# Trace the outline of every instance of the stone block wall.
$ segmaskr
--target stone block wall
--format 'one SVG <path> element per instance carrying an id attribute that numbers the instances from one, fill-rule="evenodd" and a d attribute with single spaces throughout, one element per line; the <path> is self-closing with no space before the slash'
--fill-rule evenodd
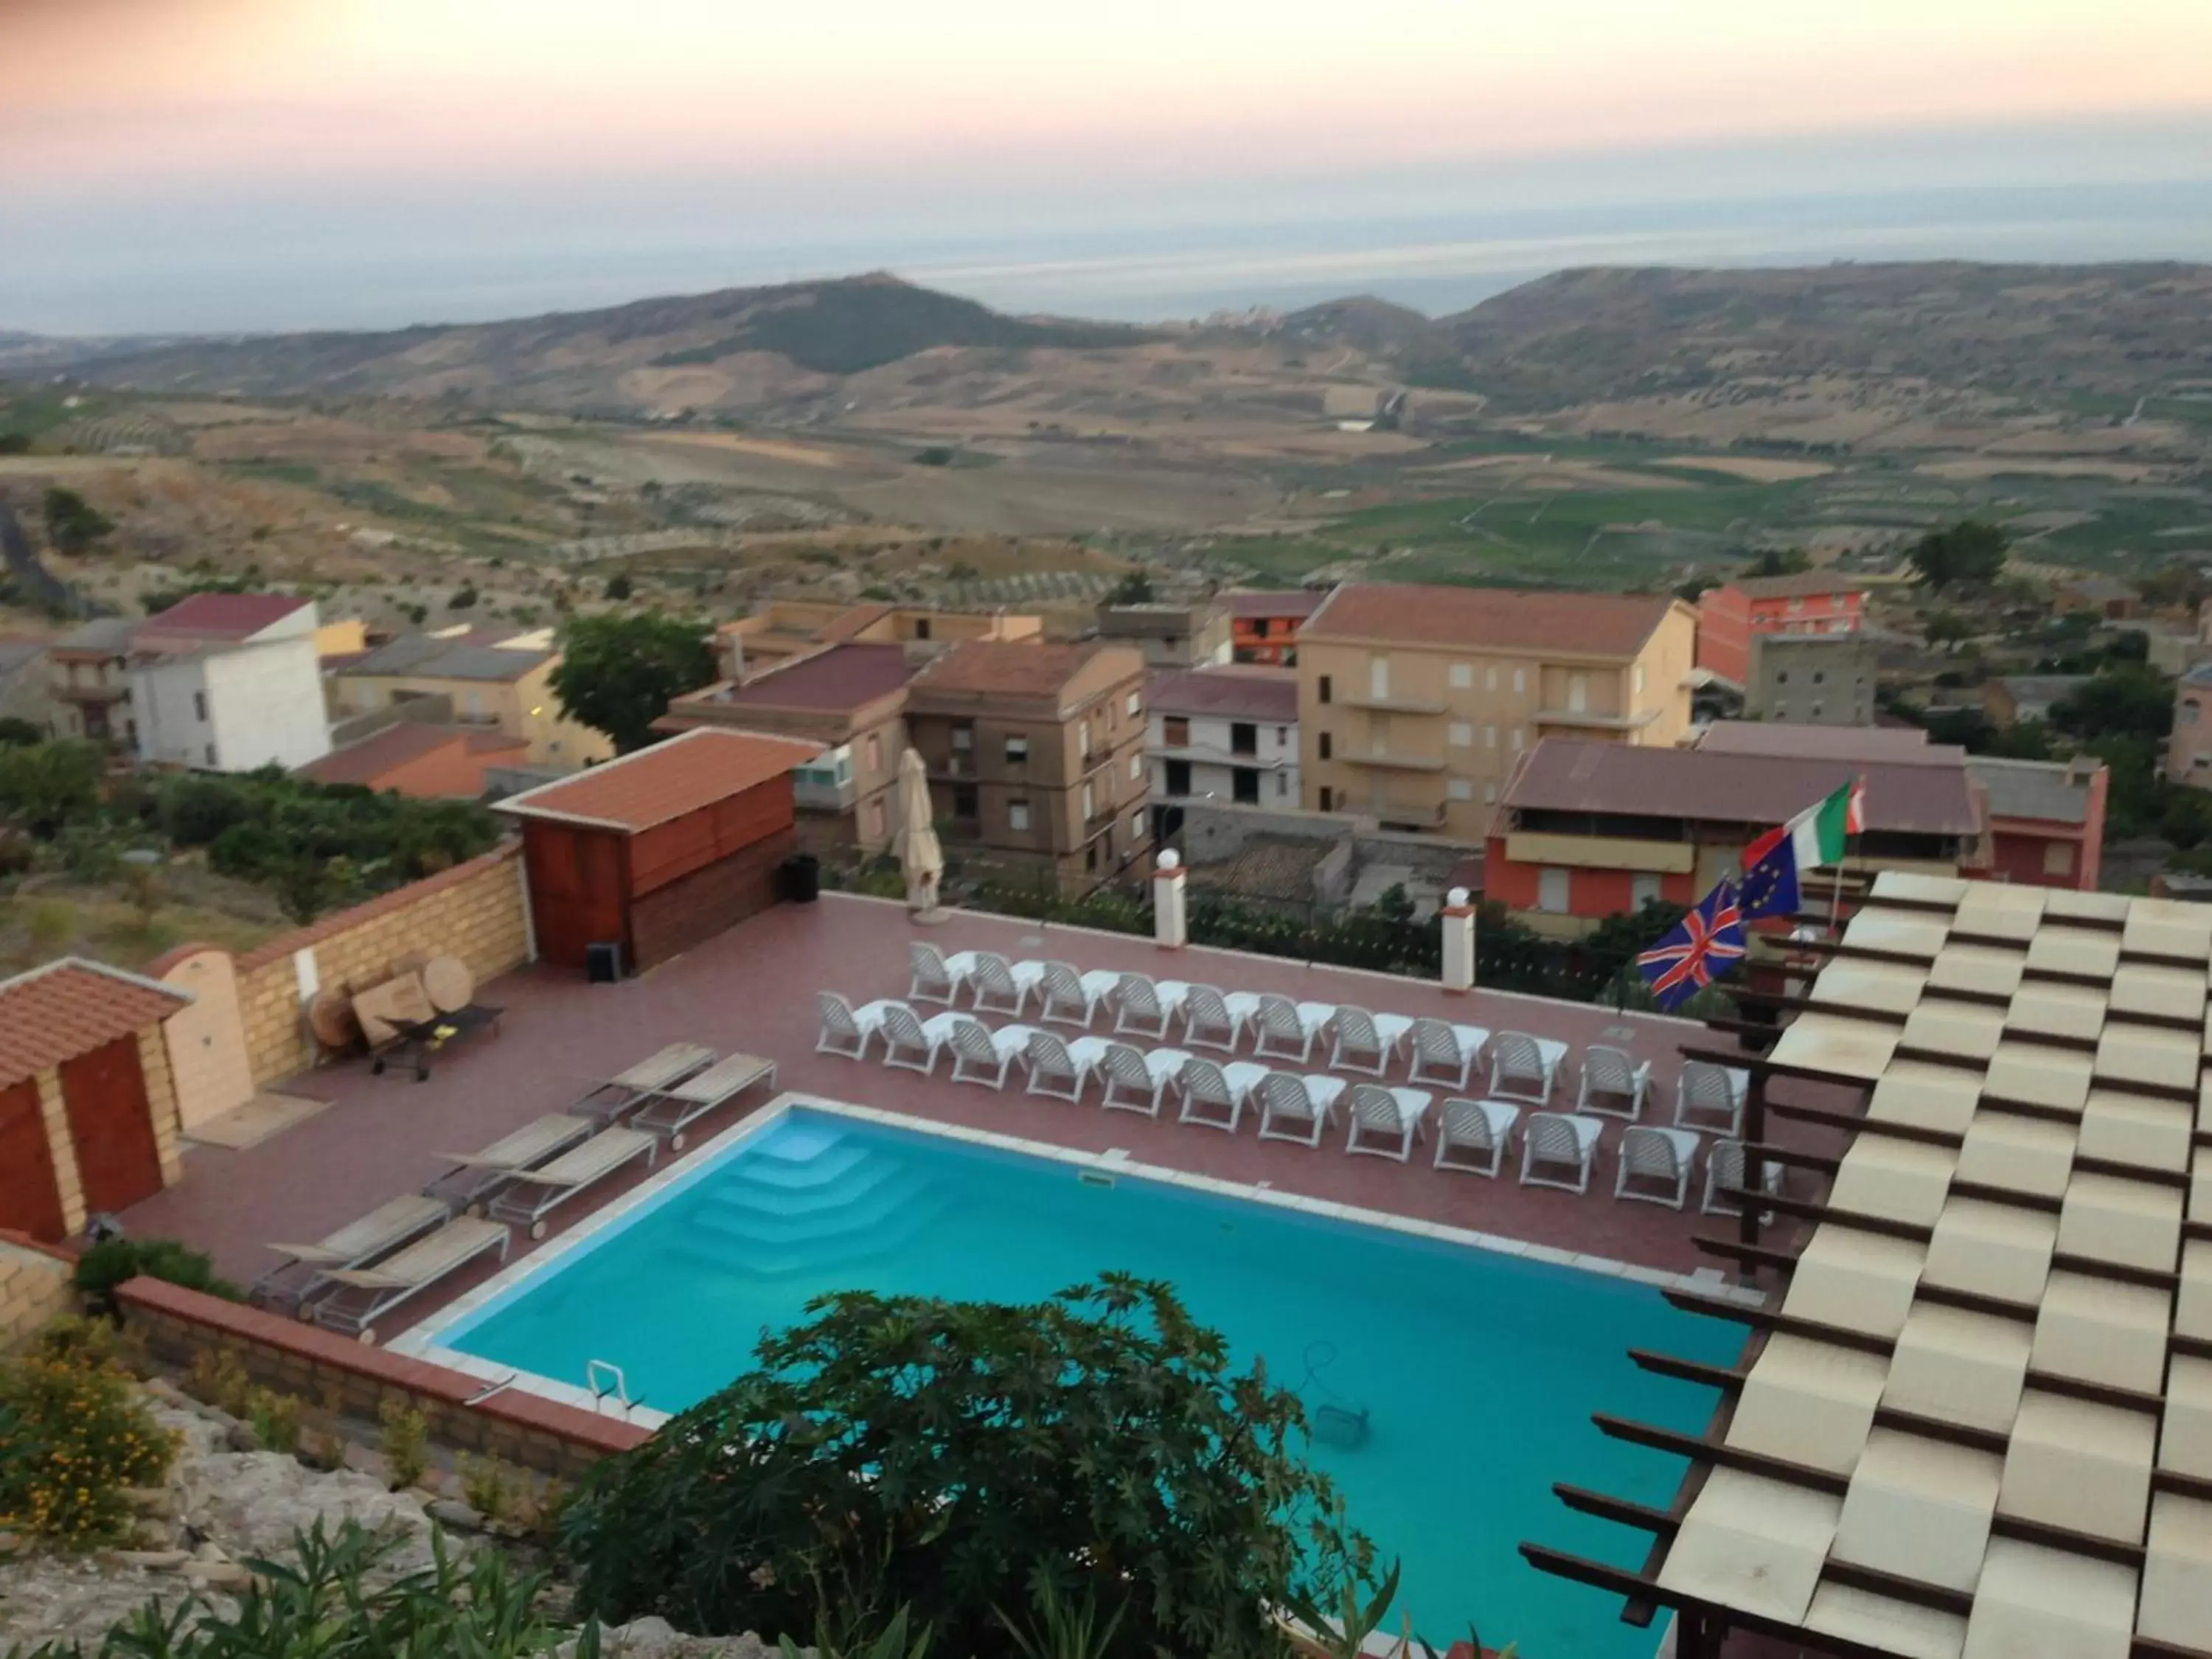
<path id="1" fill-rule="evenodd" d="M 516 842 L 270 941 L 236 959 L 240 1012 L 254 1084 L 260 1087 L 308 1068 L 315 1059 L 304 1018 L 300 955 L 312 952 L 316 985 L 379 983 L 395 959 L 416 952 L 459 956 L 481 984 L 531 959 L 532 946 L 520 843 Z"/>
<path id="2" fill-rule="evenodd" d="M 76 1298 L 71 1282 L 73 1269 L 70 1258 L 15 1232 L 0 1232 L 0 1356 L 17 1350 L 49 1322 L 75 1310 Z"/>
<path id="3" fill-rule="evenodd" d="M 202 1353 L 228 1352 L 255 1382 L 362 1423 L 374 1424 L 386 1401 L 396 1398 L 423 1412 L 431 1445 L 457 1454 L 489 1456 L 573 1485 L 596 1462 L 646 1441 L 650 1432 L 641 1426 L 511 1389 L 489 1394 L 478 1378 L 373 1347 L 310 1325 L 142 1277 L 121 1286 L 117 1295 L 127 1328 L 143 1339 L 150 1355 L 163 1365 L 187 1370 Z"/>

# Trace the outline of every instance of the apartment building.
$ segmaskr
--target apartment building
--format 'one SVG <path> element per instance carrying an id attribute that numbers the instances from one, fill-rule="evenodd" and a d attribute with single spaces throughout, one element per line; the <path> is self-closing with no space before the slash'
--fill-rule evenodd
<path id="1" fill-rule="evenodd" d="M 1133 648 L 1097 643 L 1063 645 L 986 641 L 958 644 L 923 665 L 907 684 L 907 737 L 927 765 L 940 837 L 948 856 L 964 867 L 1031 875 L 1065 894 L 1080 894 L 1127 870 L 1151 846 L 1146 746 L 1147 730 L 1144 659 Z"/>
<path id="2" fill-rule="evenodd" d="M 1218 597 L 1230 617 L 1232 654 L 1234 661 L 1294 666 L 1297 660 L 1297 641 L 1300 629 L 1328 595 L 1322 590 L 1291 589 L 1277 591 L 1230 591 Z"/>
<path id="3" fill-rule="evenodd" d="M 845 852 L 878 853 L 888 850 L 899 827 L 895 793 L 900 761 L 906 750 L 906 689 L 915 670 L 902 644 L 853 643 L 817 648 L 740 683 L 727 681 L 675 698 L 655 729 L 671 732 L 715 726 L 810 740 L 821 745 L 822 753 L 792 771 L 798 842 L 804 850 L 833 856 Z"/>
<path id="4" fill-rule="evenodd" d="M 561 659 L 550 629 L 520 630 L 462 625 L 398 638 L 364 653 L 329 659 L 324 666 L 331 715 L 340 720 L 427 696 L 449 698 L 455 723 L 524 740 L 531 765 L 575 768 L 611 757 L 616 749 L 607 735 L 567 716 L 550 682 Z"/>
<path id="5" fill-rule="evenodd" d="M 1870 726 L 1875 720 L 1880 652 L 1878 643 L 1862 631 L 1833 634 L 1765 633 L 1753 635 L 1750 675 L 1745 684 L 1744 713 L 1759 720 L 1837 726 Z"/>
<path id="6" fill-rule="evenodd" d="M 129 650 L 137 623 L 127 617 L 105 617 L 88 622 L 57 639 L 46 654 L 56 736 L 136 747 L 136 724 L 130 702 Z"/>
<path id="7" fill-rule="evenodd" d="M 1637 746 L 1673 747 L 1688 733 L 1697 613 L 1672 597 L 1609 596 L 1359 583 L 1338 587 L 1301 629 L 1298 650 L 1300 779 L 1306 808 L 1371 816 L 1385 826 L 1478 841 L 1485 836 L 1516 758 L 1548 736 L 1574 736 Z"/>
<path id="8" fill-rule="evenodd" d="M 1987 823 L 1990 873 L 1993 878 L 2022 884 L 2091 891 L 2099 886 L 2110 782 L 2107 765 L 2090 755 L 2078 755 L 2064 761 L 2030 761 L 1972 756 L 1966 761 L 1969 775 L 1984 802 Z"/>
<path id="9" fill-rule="evenodd" d="M 1752 641 L 1764 634 L 1825 635 L 1852 633 L 1863 626 L 1865 595 L 1863 582 L 1858 578 L 1831 572 L 1810 571 L 1768 578 L 1740 578 L 1700 595 L 1696 665 L 1737 685 L 1745 685 L 1751 666 Z"/>
<path id="10" fill-rule="evenodd" d="M 1102 641 L 1136 647 L 1148 667 L 1160 672 L 1228 664 L 1232 656 L 1231 617 L 1227 609 L 1211 603 L 1189 605 L 1146 603 L 1100 606 L 1096 614 L 1097 633 Z"/>
<path id="11" fill-rule="evenodd" d="M 136 627 L 131 636 L 127 673 L 134 752 L 141 762 L 232 773 L 265 766 L 302 767 L 328 753 L 331 744 L 321 695 L 316 641 L 319 619 L 313 601 L 280 593 L 201 593 L 188 598 Z"/>
<path id="12" fill-rule="evenodd" d="M 748 616 L 720 624 L 714 641 L 718 665 L 726 679 L 738 683 L 831 645 L 843 643 L 896 644 L 920 648 L 917 654 L 961 641 L 1042 640 L 1042 619 L 1033 615 L 965 611 L 884 603 L 775 599 Z"/>
<path id="13" fill-rule="evenodd" d="M 1156 841 L 1171 836 L 1180 823 L 1182 808 L 1193 801 L 1297 810 L 1300 807 L 1297 678 L 1293 669 L 1235 665 L 1150 677 L 1147 750 Z"/>

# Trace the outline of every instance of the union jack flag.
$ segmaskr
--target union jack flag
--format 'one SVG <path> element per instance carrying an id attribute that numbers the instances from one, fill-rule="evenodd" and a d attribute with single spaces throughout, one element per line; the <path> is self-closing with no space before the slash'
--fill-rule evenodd
<path id="1" fill-rule="evenodd" d="M 1662 939 L 1638 957 L 1638 965 L 1662 1009 L 1671 1011 L 1723 974 L 1747 954 L 1735 882 L 1724 878 Z"/>

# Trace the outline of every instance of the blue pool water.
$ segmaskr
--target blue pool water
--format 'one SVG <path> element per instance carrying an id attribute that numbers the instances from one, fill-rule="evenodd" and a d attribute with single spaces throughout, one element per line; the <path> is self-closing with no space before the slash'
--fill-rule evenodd
<path id="1" fill-rule="evenodd" d="M 1644 1375 L 1625 1358 L 1632 1345 L 1724 1363 L 1738 1339 L 1727 1325 L 1674 1310 L 1654 1289 L 1626 1281 L 1127 1177 L 1105 1188 L 1079 1179 L 1077 1167 L 799 1109 L 707 1162 L 591 1241 L 438 1334 L 444 1346 L 574 1384 L 594 1358 L 621 1364 L 634 1397 L 659 1410 L 680 1411 L 746 1370 L 762 1330 L 797 1322 L 808 1298 L 839 1288 L 1025 1302 L 1115 1268 L 1172 1281 L 1195 1317 L 1224 1331 L 1243 1362 L 1263 1355 L 1273 1378 L 1304 1385 L 1309 1409 L 1337 1401 L 1369 1413 L 1370 1437 L 1352 1450 L 1316 1443 L 1310 1455 L 1340 1486 L 1352 1521 L 1404 1564 L 1401 1604 L 1440 1650 L 1474 1621 L 1493 1646 L 1516 1640 L 1528 1659 L 1649 1659 L 1657 1634 L 1620 1624 L 1618 1601 L 1528 1569 L 1515 1551 L 1524 1537 L 1634 1566 L 1649 1538 L 1567 1510 L 1549 1490 L 1560 1480 L 1663 1506 L 1681 1470 L 1678 1461 L 1603 1438 L 1588 1419 L 1601 1409 L 1694 1431 L 1712 1409 L 1711 1392 Z M 1480 1224 L 1482 1185 L 1468 1182 L 1468 1219 Z"/>

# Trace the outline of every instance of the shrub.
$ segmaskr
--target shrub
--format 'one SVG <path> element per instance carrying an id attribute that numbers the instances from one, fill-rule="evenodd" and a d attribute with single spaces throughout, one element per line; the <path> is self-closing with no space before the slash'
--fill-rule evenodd
<path id="1" fill-rule="evenodd" d="M 240 1418 L 246 1416 L 255 1389 L 249 1375 L 234 1352 L 222 1348 L 203 1348 L 196 1353 L 185 1378 L 185 1389 L 196 1398 Z"/>
<path id="2" fill-rule="evenodd" d="M 504 1519 L 514 1506 L 519 1490 L 507 1467 L 495 1457 L 476 1458 L 464 1455 L 458 1465 L 465 1499 L 468 1505 L 489 1519 Z"/>
<path id="3" fill-rule="evenodd" d="M 115 1238 L 94 1245 L 79 1258 L 75 1276 L 76 1287 L 97 1310 L 113 1311 L 115 1288 L 141 1274 L 232 1301 L 243 1300 L 241 1290 L 216 1274 L 210 1257 L 173 1240 Z"/>
<path id="4" fill-rule="evenodd" d="M 55 1342 L 0 1368 L 0 1528 L 45 1538 L 70 1547 L 91 1548 L 126 1540 L 133 1528 L 133 1513 L 123 1496 L 124 1488 L 161 1485 L 167 1478 L 178 1450 L 175 1438 L 159 1427 L 126 1370 L 97 1342 Z"/>
<path id="5" fill-rule="evenodd" d="M 428 1469 L 428 1420 L 422 1410 L 400 1397 L 391 1396 L 384 1401 L 378 1413 L 382 1429 L 380 1444 L 391 1487 L 396 1491 L 419 1484 Z"/>
<path id="6" fill-rule="evenodd" d="M 289 1455 L 297 1453 L 301 1441 L 302 1403 L 297 1397 L 265 1389 L 252 1389 L 246 1396 L 246 1413 L 258 1443 L 264 1449 Z"/>
<path id="7" fill-rule="evenodd" d="M 762 1342 L 759 1369 L 679 1416 L 643 1446 L 597 1466 L 564 1515 L 562 1534 L 579 1568 L 580 1609 L 612 1620 L 656 1613 L 702 1634 L 814 1630 L 827 1583 L 844 1607 L 908 1610 L 938 1651 L 995 1659 L 1019 1650 L 996 1609 L 1012 1586 L 1051 1585 L 1065 1601 L 1125 1607 L 1114 1652 L 1275 1658 L 1287 1650 L 1273 1612 L 1304 1593 L 1330 1599 L 1371 1571 L 1371 1548 L 1346 1526 L 1334 1489 L 1299 1456 L 1307 1430 L 1301 1402 L 1258 1372 L 1231 1374 L 1224 1340 L 1192 1322 L 1166 1285 L 1112 1274 L 1030 1307 L 841 1293 L 810 1304 L 811 1322 Z"/>

